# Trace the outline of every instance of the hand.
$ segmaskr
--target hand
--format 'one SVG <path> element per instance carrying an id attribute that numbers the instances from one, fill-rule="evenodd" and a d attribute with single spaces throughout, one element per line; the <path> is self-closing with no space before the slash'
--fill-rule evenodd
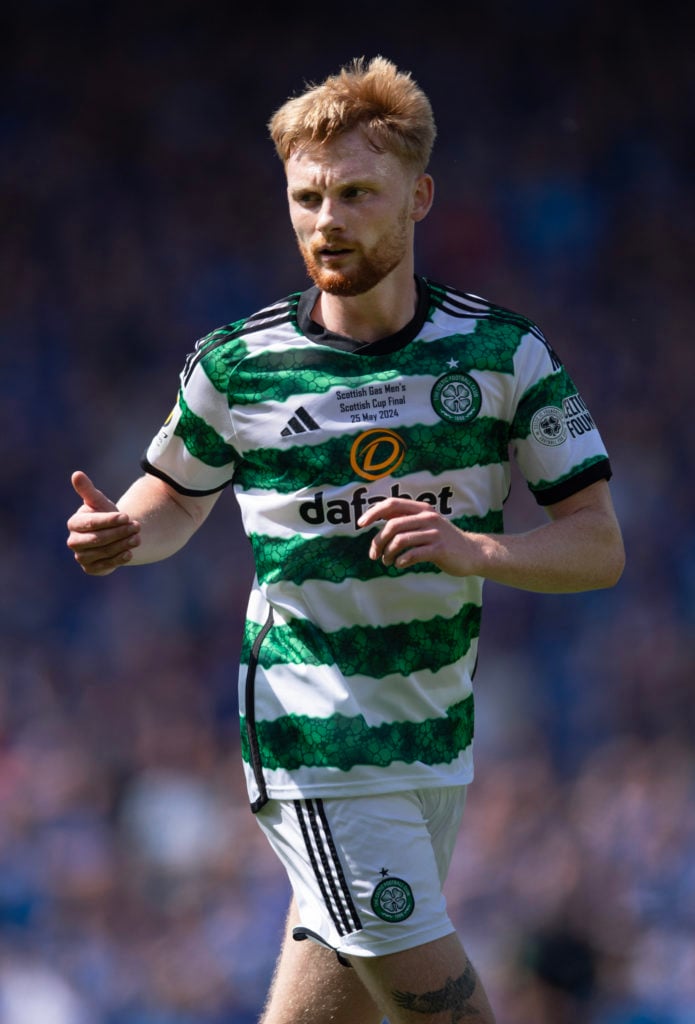
<path id="1" fill-rule="evenodd" d="M 68 536 L 67 545 L 73 553 L 76 560 L 85 573 L 96 576 L 107 575 L 132 559 L 132 549 L 140 544 L 140 525 L 95 487 L 90 478 L 84 472 L 78 471 L 72 474 L 71 483 L 83 503 L 67 522 Z"/>
<path id="2" fill-rule="evenodd" d="M 371 542 L 369 554 L 373 560 L 381 560 L 384 565 L 403 569 L 422 562 L 430 562 L 452 575 L 462 576 L 478 574 L 482 563 L 483 535 L 465 533 L 428 503 L 402 498 L 388 498 L 373 505 L 361 516 L 357 526 L 364 527 L 385 519 L 385 524 Z"/>

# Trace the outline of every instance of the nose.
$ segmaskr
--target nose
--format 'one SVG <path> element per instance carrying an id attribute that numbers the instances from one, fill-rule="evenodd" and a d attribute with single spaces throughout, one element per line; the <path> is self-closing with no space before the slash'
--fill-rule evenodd
<path id="1" fill-rule="evenodd" d="M 340 213 L 339 205 L 336 200 L 329 197 L 324 197 L 319 210 L 316 223 L 316 229 L 325 236 L 329 235 L 340 230 L 344 227 Z"/>

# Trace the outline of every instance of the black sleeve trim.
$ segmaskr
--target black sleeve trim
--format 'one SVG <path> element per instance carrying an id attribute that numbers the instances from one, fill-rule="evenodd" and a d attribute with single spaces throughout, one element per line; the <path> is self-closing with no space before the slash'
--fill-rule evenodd
<path id="1" fill-rule="evenodd" d="M 155 467 L 143 456 L 140 462 L 141 467 L 145 473 L 155 476 L 170 486 L 179 493 L 186 496 L 197 497 L 205 496 L 217 493 L 227 487 L 231 481 L 226 482 L 218 487 L 207 490 L 200 490 L 185 488 L 163 472 Z"/>
<path id="2" fill-rule="evenodd" d="M 537 503 L 542 506 L 554 504 L 571 496 L 588 486 L 603 479 L 610 480 L 612 475 L 612 471 L 609 460 L 605 458 L 593 464 L 586 469 L 552 487 L 538 491 L 533 491 Z"/>

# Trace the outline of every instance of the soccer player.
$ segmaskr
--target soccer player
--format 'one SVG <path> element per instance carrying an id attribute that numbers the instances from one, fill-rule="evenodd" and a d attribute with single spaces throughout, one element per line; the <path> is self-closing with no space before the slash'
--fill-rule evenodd
<path id="1" fill-rule="evenodd" d="M 312 285 L 199 340 L 182 370 L 176 405 L 143 457 L 144 472 L 114 504 L 80 470 L 71 480 L 83 503 L 68 522 L 68 545 L 84 572 L 97 576 L 172 556 L 203 523 L 225 487 L 232 485 L 254 553 L 256 573 L 248 607 L 239 680 L 242 752 L 251 808 L 287 871 L 293 892 L 285 939 L 263 1018 L 264 1024 L 378 1024 L 385 1015 L 394 1024 L 495 1020 L 484 990 L 447 913 L 442 889 L 472 778 L 473 689 L 484 579 L 536 592 L 573 592 L 613 586 L 623 572 L 623 546 L 609 491 L 610 463 L 595 422 L 559 358 L 536 325 L 517 313 L 415 273 L 414 234 L 433 203 L 433 181 L 427 170 L 436 130 L 429 100 L 411 76 L 381 57 L 358 60 L 282 105 L 268 125 L 285 172 L 291 221 Z M 510 480 L 510 452 L 547 516 L 529 532 L 505 536 L 502 511 Z"/>

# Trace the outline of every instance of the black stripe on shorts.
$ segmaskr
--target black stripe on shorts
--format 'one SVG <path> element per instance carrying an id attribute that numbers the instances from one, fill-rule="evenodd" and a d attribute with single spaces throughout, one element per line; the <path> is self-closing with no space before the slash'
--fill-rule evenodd
<path id="1" fill-rule="evenodd" d="M 361 929 L 362 925 L 355 905 L 353 901 L 335 845 L 322 800 L 294 800 L 295 808 L 307 851 L 323 900 L 338 933 L 342 936 Z"/>

